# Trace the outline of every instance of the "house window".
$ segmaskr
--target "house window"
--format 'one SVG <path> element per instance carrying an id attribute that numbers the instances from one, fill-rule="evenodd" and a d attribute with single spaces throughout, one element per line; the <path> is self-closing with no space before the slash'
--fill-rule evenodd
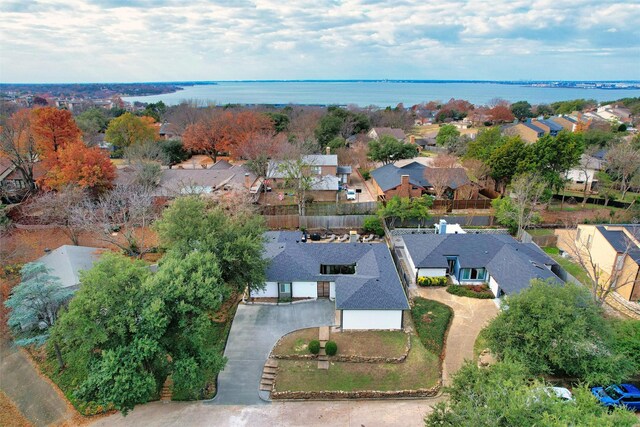
<path id="1" fill-rule="evenodd" d="M 615 268 L 617 271 L 622 270 L 624 262 L 624 256 L 623 254 L 619 254 L 616 259 Z"/>
<path id="2" fill-rule="evenodd" d="M 587 237 L 587 241 L 586 245 L 587 249 L 591 249 L 592 241 L 592 237 L 594 236 L 590 235 Z"/>
<path id="3" fill-rule="evenodd" d="M 486 270 L 483 268 L 466 268 L 461 270 L 461 280 L 484 281 L 486 278 Z"/>
<path id="4" fill-rule="evenodd" d="M 356 264 L 342 265 L 326 265 L 322 264 L 320 267 L 320 274 L 329 274 L 333 275 L 342 274 L 355 274 Z"/>
<path id="5" fill-rule="evenodd" d="M 580 242 L 580 237 L 582 229 L 578 228 L 576 234 L 576 240 L 575 238 L 576 243 Z"/>
<path id="6" fill-rule="evenodd" d="M 287 282 L 280 282 L 279 285 L 279 294 L 290 294 L 291 292 L 291 283 Z"/>
<path id="7" fill-rule="evenodd" d="M 316 175 L 321 175 L 321 173 L 322 171 L 320 166 L 310 166 L 311 174 Z"/>

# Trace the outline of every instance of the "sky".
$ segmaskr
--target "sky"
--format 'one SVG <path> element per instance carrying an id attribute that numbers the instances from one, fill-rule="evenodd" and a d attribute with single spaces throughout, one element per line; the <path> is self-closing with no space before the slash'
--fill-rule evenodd
<path id="1" fill-rule="evenodd" d="M 576 0 L 471 0 L 467 1 L 413 0 L 380 1 L 354 0 L 186 0 L 1 0 L 0 5 L 0 82 L 8 83 L 185 81 L 194 80 L 341 79 L 574 80 L 640 80 L 640 1 Z"/>

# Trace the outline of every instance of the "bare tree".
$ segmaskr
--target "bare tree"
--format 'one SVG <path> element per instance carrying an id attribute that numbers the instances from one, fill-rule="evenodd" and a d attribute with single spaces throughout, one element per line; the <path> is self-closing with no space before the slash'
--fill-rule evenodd
<path id="1" fill-rule="evenodd" d="M 451 168 L 458 167 L 458 157 L 448 154 L 440 153 L 433 158 L 432 165 L 435 168 Z"/>
<path id="2" fill-rule="evenodd" d="M 79 245 L 80 234 L 84 231 L 90 228 L 87 222 L 88 213 L 86 209 L 90 201 L 89 197 L 86 191 L 76 186 L 69 185 L 56 192 L 53 191 L 45 193 L 31 201 L 28 206 L 29 210 L 33 212 L 37 212 L 39 220 L 42 224 L 58 226 L 67 235 L 74 245 Z"/>
<path id="3" fill-rule="evenodd" d="M 30 110 L 20 110 L 12 115 L 1 129 L 0 134 L 0 157 L 7 159 L 15 169 L 17 169 L 22 176 L 25 183 L 27 192 L 35 190 L 36 186 L 34 172 L 35 165 L 38 161 L 38 148 L 30 126 Z"/>
<path id="4" fill-rule="evenodd" d="M 507 225 L 518 233 L 515 235 L 520 238 L 524 230 L 539 220 L 539 214 L 536 210 L 536 206 L 540 201 L 545 189 L 545 183 L 540 177 L 534 174 L 525 173 L 516 177 L 511 183 L 509 196 L 498 200 L 498 205 L 495 210 L 496 217 L 500 223 Z"/>
<path id="5" fill-rule="evenodd" d="M 451 177 L 449 168 L 432 167 L 434 168 L 425 168 L 425 177 L 433 189 L 436 199 L 443 199 L 444 195 L 450 186 L 450 179 Z"/>
<path id="6" fill-rule="evenodd" d="M 630 141 L 623 141 L 623 142 L 613 145 L 607 153 L 606 158 L 609 170 L 611 170 L 617 178 L 623 200 L 630 187 L 630 183 L 633 175 L 640 173 L 640 152 L 632 145 Z"/>
<path id="7" fill-rule="evenodd" d="M 595 227 L 583 228 L 578 227 L 574 233 L 569 233 L 563 238 L 562 242 L 567 249 L 569 254 L 587 273 L 587 285 L 596 304 L 602 306 L 609 296 L 613 292 L 637 282 L 636 271 L 624 268 L 627 262 L 634 262 L 629 254 L 633 251 L 637 251 L 640 246 L 640 227 L 636 225 L 622 226 L 611 228 L 607 231 L 615 231 L 622 233 L 621 246 L 616 248 L 617 254 L 612 263 L 604 264 L 601 256 L 597 249 L 598 243 L 595 236 Z"/>
<path id="8" fill-rule="evenodd" d="M 118 185 L 111 191 L 101 196 L 97 203 L 88 203 L 86 209 L 87 214 L 86 219 L 89 226 L 100 233 L 99 239 L 117 246 L 131 256 L 141 256 L 152 250 L 147 246 L 146 239 L 147 227 L 157 218 L 158 212 L 154 204 L 154 199 L 149 188 L 137 185 Z"/>
<path id="9" fill-rule="evenodd" d="M 177 135 L 182 135 L 188 126 L 196 123 L 204 113 L 205 109 L 205 104 L 197 100 L 185 100 L 178 105 L 173 107 L 170 107 L 165 116 L 166 120 L 171 124 L 172 130 L 176 132 Z"/>

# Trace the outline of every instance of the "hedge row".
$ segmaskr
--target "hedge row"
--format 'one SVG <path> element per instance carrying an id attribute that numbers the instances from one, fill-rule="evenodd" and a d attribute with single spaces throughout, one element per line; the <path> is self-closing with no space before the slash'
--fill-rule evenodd
<path id="1" fill-rule="evenodd" d="M 441 277 L 418 277 L 418 285 L 421 286 L 425 287 L 432 286 L 446 286 L 448 282 L 446 275 Z"/>
<path id="2" fill-rule="evenodd" d="M 462 285 L 451 285 L 447 287 L 447 292 L 454 295 L 482 299 L 491 299 L 496 298 L 486 285 L 474 285 L 470 286 Z"/>

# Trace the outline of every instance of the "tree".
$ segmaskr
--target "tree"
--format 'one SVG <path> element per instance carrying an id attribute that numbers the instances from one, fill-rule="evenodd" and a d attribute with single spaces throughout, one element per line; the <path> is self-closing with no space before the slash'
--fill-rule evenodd
<path id="1" fill-rule="evenodd" d="M 530 170 L 534 171 L 542 177 L 547 183 L 551 187 L 558 191 L 563 189 L 566 181 L 563 178 L 571 168 L 579 164 L 581 156 L 584 152 L 584 143 L 581 134 L 574 134 L 567 131 L 562 131 L 555 137 L 545 135 L 532 145 L 530 162 L 528 162 Z"/>
<path id="2" fill-rule="evenodd" d="M 244 165 L 258 177 L 266 177 L 269 165 L 272 160 L 282 158 L 287 150 L 294 147 L 288 143 L 284 134 L 261 133 L 253 136 L 251 140 L 240 148 L 240 156 L 248 161 Z"/>
<path id="3" fill-rule="evenodd" d="M 105 132 L 109 123 L 109 118 L 103 108 L 95 107 L 87 110 L 78 115 L 75 120 L 84 137 L 85 142 L 90 146 L 94 144 L 98 135 Z"/>
<path id="4" fill-rule="evenodd" d="M 490 115 L 492 123 L 500 123 L 513 122 L 514 118 L 514 115 L 510 109 L 508 105 L 504 105 L 500 104 L 502 105 L 497 105 L 492 108 L 488 111 L 489 117 Z"/>
<path id="5" fill-rule="evenodd" d="M 39 159 L 40 149 L 37 143 L 31 127 L 31 114 L 29 110 L 19 110 L 10 117 L 0 131 L 0 157 L 7 159 L 20 173 L 26 185 L 26 190 L 31 191 L 35 190 L 36 186 L 34 175 L 34 168 Z"/>
<path id="6" fill-rule="evenodd" d="M 183 162 L 189 158 L 189 154 L 184 148 L 182 141 L 175 139 L 168 140 L 163 140 L 158 142 L 158 146 L 159 146 L 163 154 L 163 164 L 168 165 L 170 169 L 174 165 Z"/>
<path id="7" fill-rule="evenodd" d="M 365 132 L 370 129 L 371 125 L 368 117 L 364 114 L 352 111 L 336 106 L 330 106 L 327 110 L 327 114 L 320 119 L 315 130 L 315 135 L 320 147 L 326 147 L 334 138 L 338 137 L 347 138 L 354 134 Z"/>
<path id="8" fill-rule="evenodd" d="M 265 228 L 263 218 L 245 207 L 235 206 L 233 212 L 227 212 L 222 205 L 195 196 L 184 196 L 176 199 L 163 213 L 162 218 L 157 221 L 155 225 L 162 245 L 179 251 L 184 254 L 188 254 L 195 250 L 216 254 L 223 282 L 232 286 L 235 291 L 242 291 L 247 286 L 260 287 L 264 284 L 266 261 L 262 258 Z"/>
<path id="9" fill-rule="evenodd" d="M 32 122 L 31 129 L 37 145 L 44 160 L 45 164 L 49 167 L 57 163 L 57 157 L 60 151 L 68 146 L 77 142 L 81 139 L 81 132 L 72 116 L 71 112 L 51 107 L 45 107 L 36 109 L 32 111 Z"/>
<path id="10" fill-rule="evenodd" d="M 302 156 L 291 159 L 286 159 L 280 162 L 277 167 L 279 173 L 283 175 L 285 186 L 293 190 L 298 208 L 299 215 L 302 216 L 306 215 L 307 193 L 313 188 L 314 184 L 320 184 L 322 179 L 315 176 L 312 172 L 313 165 L 305 160 Z"/>
<path id="11" fill-rule="evenodd" d="M 608 169 L 616 180 L 620 190 L 623 201 L 630 187 L 630 181 L 634 175 L 640 173 L 640 152 L 633 147 L 629 141 L 625 141 L 614 145 L 610 148 L 605 157 L 607 161 Z"/>
<path id="12" fill-rule="evenodd" d="M 85 208 L 89 200 L 87 192 L 81 188 L 77 186 L 68 185 L 55 192 L 47 192 L 32 200 L 29 205 L 29 210 L 39 212 L 39 220 L 42 224 L 59 226 L 69 238 L 73 245 L 78 245 L 81 232 L 87 230 L 86 213 Z"/>
<path id="13" fill-rule="evenodd" d="M 486 330 L 487 341 L 490 348 L 502 359 L 522 363 L 534 374 L 567 375 L 595 384 L 615 382 L 623 380 L 633 369 L 626 357 L 613 351 L 613 344 L 610 326 L 602 315 L 600 307 L 596 305 L 588 291 L 582 286 L 571 283 L 561 284 L 557 282 L 533 280 L 530 287 L 517 294 L 506 296 L 505 304 L 509 307 L 492 320 Z"/>
<path id="14" fill-rule="evenodd" d="M 42 182 L 45 187 L 55 189 L 59 189 L 68 185 L 76 185 L 82 188 L 90 190 L 96 193 L 104 192 L 112 187 L 112 183 L 116 176 L 115 167 L 106 153 L 97 147 L 88 147 L 81 141 L 76 141 L 59 150 L 56 161 L 46 175 L 42 178 Z"/>
<path id="15" fill-rule="evenodd" d="M 614 188 L 614 182 L 610 175 L 603 171 L 599 171 L 595 173 L 595 177 L 598 181 L 598 195 L 604 199 L 604 206 L 606 207 L 610 200 L 615 200 L 617 193 Z"/>
<path id="16" fill-rule="evenodd" d="M 52 331 L 53 342 L 58 342 L 69 363 L 68 369 L 73 371 L 81 381 L 75 393 L 78 398 L 104 405 L 114 404 L 115 408 L 125 413 L 137 403 L 146 402 L 154 396 L 158 389 L 157 378 L 168 362 L 159 342 L 166 328 L 167 321 L 157 303 L 150 303 L 155 297 L 144 285 L 150 271 L 143 261 L 133 261 L 125 256 L 106 252 L 98 262 L 81 276 L 81 285 L 66 310 L 62 312 Z"/>
<path id="17" fill-rule="evenodd" d="M 466 157 L 478 159 L 482 161 L 487 162 L 495 149 L 499 147 L 505 140 L 502 136 L 499 127 L 491 127 L 480 131 L 474 140 L 470 141 L 467 148 Z"/>
<path id="18" fill-rule="evenodd" d="M 504 193 L 506 186 L 512 179 L 515 175 L 522 172 L 524 168 L 529 166 L 526 160 L 529 156 L 530 148 L 517 136 L 513 137 L 505 138 L 503 142 L 492 151 L 487 161 L 487 165 L 491 168 L 491 177 L 495 180 L 501 192 Z"/>
<path id="19" fill-rule="evenodd" d="M 149 141 L 153 141 L 159 139 L 158 128 L 154 126 L 155 121 L 150 117 L 138 117 L 128 112 L 110 121 L 105 133 L 105 140 L 114 146 L 116 155 L 121 155 L 124 149 L 132 145 Z"/>
<path id="20" fill-rule="evenodd" d="M 640 341 L 636 338 L 640 336 L 640 320 L 622 319 L 611 319 L 611 326 L 613 330 L 614 342 L 614 351 L 628 359 L 635 370 L 632 374 L 637 376 L 640 371 Z"/>
<path id="21" fill-rule="evenodd" d="M 377 213 L 378 217 L 384 220 L 390 219 L 390 226 L 394 227 L 397 220 L 403 223 L 407 220 L 416 219 L 420 221 L 420 224 L 424 224 L 424 221 L 430 217 L 429 210 L 433 203 L 432 196 L 425 195 L 421 197 L 412 199 L 406 198 L 401 198 L 398 196 L 394 196 L 378 209 Z"/>
<path id="22" fill-rule="evenodd" d="M 440 168 L 434 167 L 432 168 L 425 169 L 425 176 L 432 187 L 435 194 L 436 199 L 442 199 L 445 194 L 450 187 L 451 183 L 451 179 L 450 168 Z"/>
<path id="23" fill-rule="evenodd" d="M 631 256 L 637 248 L 636 240 L 640 239 L 640 226 L 633 225 L 627 227 L 625 232 L 621 231 L 622 235 L 620 247 L 616 248 L 617 253 L 615 262 L 610 265 L 603 265 L 600 258 L 597 254 L 597 248 L 593 249 L 593 236 L 586 232 L 584 234 L 576 232 L 575 239 L 564 239 L 564 243 L 569 250 L 571 255 L 578 264 L 588 273 L 584 283 L 589 289 L 595 305 L 602 306 L 611 293 L 626 286 L 632 286 L 636 281 L 636 276 L 623 269 L 626 256 Z"/>
<path id="24" fill-rule="evenodd" d="M 346 140 L 342 137 L 337 137 L 333 139 L 326 145 L 330 148 L 332 154 L 336 154 L 336 153 L 338 149 L 346 147 Z"/>
<path id="25" fill-rule="evenodd" d="M 458 158 L 455 156 L 449 154 L 445 154 L 441 153 L 436 155 L 432 160 L 432 167 L 437 168 L 453 168 L 458 166 Z"/>
<path id="26" fill-rule="evenodd" d="M 59 309 L 68 301 L 73 292 L 69 289 L 63 288 L 59 278 L 51 274 L 51 270 L 42 263 L 35 262 L 25 264 L 21 270 L 21 282 L 13 290 L 5 305 L 12 310 L 8 320 L 8 324 L 17 338 L 16 345 L 26 346 L 34 344 L 41 345 L 48 339 L 50 330 L 57 321 Z M 61 369 L 64 365 L 58 345 L 54 342 L 55 350 Z"/>
<path id="27" fill-rule="evenodd" d="M 447 389 L 451 399 L 436 404 L 432 413 L 425 418 L 425 425 L 431 427 L 491 427 L 496 426 L 527 427 L 536 425 L 555 426 L 576 425 L 594 425 L 612 427 L 624 426 L 631 427 L 637 420 L 630 411 L 619 408 L 609 410 L 598 402 L 586 386 L 573 387 L 573 401 L 569 402 L 562 400 L 549 391 L 550 385 L 540 379 L 531 380 L 525 367 L 515 363 L 499 362 L 487 368 L 481 368 L 468 361 L 453 377 L 452 386 Z"/>
<path id="28" fill-rule="evenodd" d="M 511 232 L 516 232 L 516 236 L 520 238 L 524 230 L 530 226 L 540 221 L 539 213 L 534 209 L 537 204 L 542 198 L 545 188 L 544 184 L 538 176 L 530 174 L 523 174 L 515 178 L 510 188 L 510 196 L 495 200 L 491 203 L 495 210 L 496 219 L 502 224 L 508 226 Z"/>
<path id="29" fill-rule="evenodd" d="M 96 203 L 87 203 L 84 208 L 86 213 L 86 225 L 99 232 L 97 239 L 117 246 L 130 256 L 141 256 L 151 250 L 146 239 L 147 229 L 157 217 L 157 211 L 150 188 L 136 185 L 116 185 L 114 189 L 101 195 Z"/>
<path id="30" fill-rule="evenodd" d="M 165 105 L 163 101 L 159 101 L 155 103 L 150 103 L 146 105 L 144 110 L 143 110 L 141 115 L 153 118 L 155 122 L 160 122 L 162 121 L 167 110 L 167 106 Z"/>
<path id="31" fill-rule="evenodd" d="M 368 155 L 369 158 L 374 161 L 379 161 L 386 165 L 402 159 L 414 158 L 417 154 L 417 148 L 414 144 L 406 143 L 399 141 L 395 138 L 389 135 L 384 135 L 377 140 L 370 141 L 368 145 L 369 150 Z"/>
<path id="32" fill-rule="evenodd" d="M 436 143 L 440 146 L 447 148 L 455 146 L 457 142 L 460 137 L 460 132 L 455 126 L 451 125 L 444 125 L 440 127 L 440 128 L 436 137 Z"/>
<path id="33" fill-rule="evenodd" d="M 519 101 L 512 104 L 510 109 L 513 115 L 517 118 L 522 121 L 526 120 L 526 118 L 534 117 L 531 109 L 532 107 L 530 103 L 526 101 Z"/>
<path id="34" fill-rule="evenodd" d="M 290 123 L 290 119 L 288 115 L 282 113 L 272 112 L 264 114 L 272 121 L 275 132 L 279 133 L 287 131 Z"/>

